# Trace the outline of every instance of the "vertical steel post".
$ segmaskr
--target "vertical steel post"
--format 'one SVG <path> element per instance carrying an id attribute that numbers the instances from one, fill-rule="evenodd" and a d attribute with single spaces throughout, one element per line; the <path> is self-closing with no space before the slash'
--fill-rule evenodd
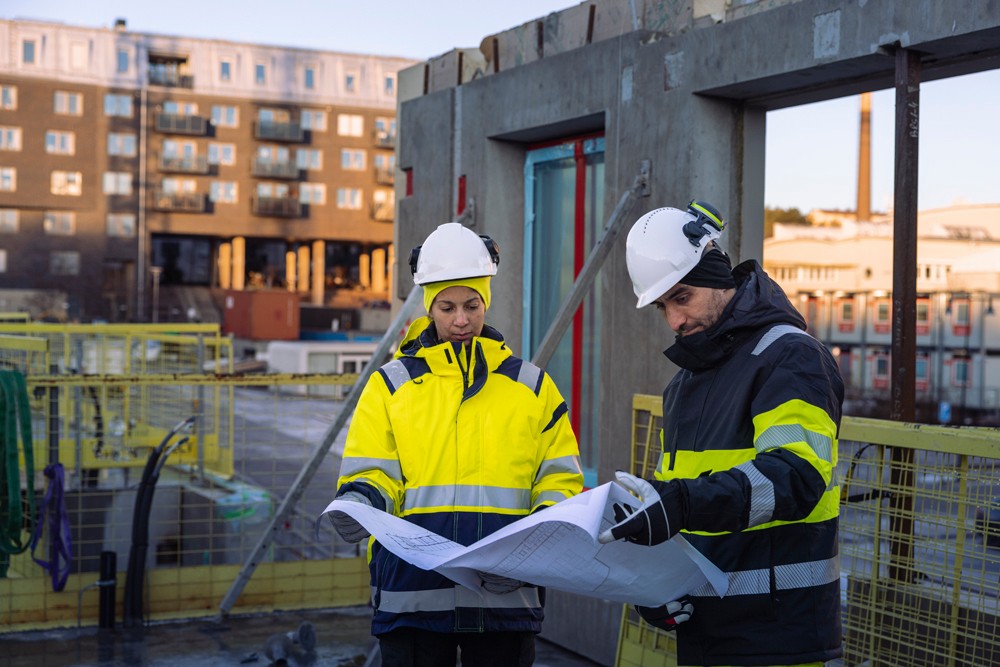
<path id="1" fill-rule="evenodd" d="M 919 54 L 904 48 L 898 48 L 895 53 L 895 167 L 894 190 L 894 230 L 891 365 L 891 420 L 915 422 L 916 307 L 918 170 L 920 102 L 919 98 L 921 69 Z M 913 510 L 914 458 L 912 449 L 893 447 L 892 452 L 891 485 L 895 493 L 891 501 L 889 578 L 899 581 L 912 581 L 914 575 L 913 562 Z"/>

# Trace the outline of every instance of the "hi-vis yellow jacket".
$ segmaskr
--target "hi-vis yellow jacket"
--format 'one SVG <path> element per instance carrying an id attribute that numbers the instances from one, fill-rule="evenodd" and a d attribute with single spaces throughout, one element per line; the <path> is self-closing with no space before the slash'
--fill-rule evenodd
<path id="1" fill-rule="evenodd" d="M 373 374 L 362 393 L 348 433 L 337 493 L 361 491 L 376 506 L 466 546 L 531 513 L 576 494 L 583 488 L 578 445 L 568 420 L 566 404 L 551 378 L 539 368 L 514 356 L 499 333 L 487 325 L 468 347 L 438 342 L 433 323 L 426 317 L 413 322 L 393 360 Z M 373 635 L 406 626 L 439 632 L 472 631 L 539 631 L 543 615 L 537 587 L 528 586 L 504 595 L 471 592 L 440 575 L 411 566 L 372 540 L 369 555 L 374 613 Z"/>

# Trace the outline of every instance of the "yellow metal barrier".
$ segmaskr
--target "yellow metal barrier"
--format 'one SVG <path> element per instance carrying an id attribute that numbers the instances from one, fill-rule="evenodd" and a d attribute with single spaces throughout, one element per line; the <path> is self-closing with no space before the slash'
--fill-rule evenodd
<path id="1" fill-rule="evenodd" d="M 839 474 L 843 491 L 840 530 L 844 659 L 835 663 L 871 667 L 980 667 L 1000 664 L 1000 433 L 997 429 L 940 427 L 846 417 L 841 425 Z M 674 637 L 647 625 L 627 605 L 622 616 L 616 666 L 671 666 L 677 664 Z M 633 402 L 631 471 L 638 476 L 651 477 L 659 456 L 659 433 L 663 407 L 658 396 L 636 395 Z M 988 521 L 990 507 L 997 517 L 995 524 Z"/>
<path id="2" fill-rule="evenodd" d="M 135 356 L 121 357 L 120 373 L 50 373 L 67 348 L 85 349 L 86 345 L 50 331 L 33 331 L 31 335 L 0 334 L 0 362 L 25 372 L 31 401 L 36 460 L 36 488 L 43 492 L 47 484 L 40 471 L 57 457 L 66 469 L 66 511 L 72 530 L 71 572 L 64 591 L 54 592 L 48 576 L 26 553 L 12 558 L 8 579 L 0 579 L 0 633 L 66 625 L 96 623 L 98 611 L 98 567 L 102 552 L 116 553 L 119 610 L 123 596 L 140 474 L 152 448 L 164 442 L 170 429 L 189 416 L 197 417 L 187 443 L 165 457 L 148 522 L 146 610 L 150 618 L 193 617 L 213 614 L 272 515 L 336 417 L 342 402 L 328 395 L 329 386 L 352 386 L 357 375 L 245 375 L 203 372 L 189 361 L 210 356 L 190 353 L 199 336 L 152 331 L 123 333 L 127 344 L 117 348 L 93 338 L 95 350 L 148 350 L 147 341 L 169 335 L 174 365 L 181 359 L 189 370 L 162 372 L 163 363 L 147 363 L 145 372 Z M 365 558 L 356 545 L 344 544 L 330 527 L 316 521 L 334 494 L 342 444 L 335 444 L 312 483 L 305 488 L 293 514 L 278 528 L 271 550 L 236 603 L 232 613 L 364 604 L 370 596 Z M 226 351 L 227 338 L 212 344 Z M 44 541 L 36 555 L 48 557 Z M 179 443 L 180 435 L 168 440 L 171 445 Z"/>

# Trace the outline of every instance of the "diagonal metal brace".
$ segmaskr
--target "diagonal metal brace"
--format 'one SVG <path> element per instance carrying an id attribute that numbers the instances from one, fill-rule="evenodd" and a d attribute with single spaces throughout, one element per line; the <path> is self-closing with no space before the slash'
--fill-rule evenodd
<path id="1" fill-rule="evenodd" d="M 411 291 L 352 387 L 337 418 L 326 432 L 321 443 L 301 470 L 262 534 L 257 544 L 246 561 L 220 604 L 220 618 L 226 617 L 234 606 L 259 563 L 263 562 L 279 528 L 296 505 L 345 425 L 352 415 L 360 397 L 362 391 L 371 375 L 379 368 L 393 345 L 399 339 L 399 332 L 418 305 L 422 303 L 422 289 L 416 285 Z"/>

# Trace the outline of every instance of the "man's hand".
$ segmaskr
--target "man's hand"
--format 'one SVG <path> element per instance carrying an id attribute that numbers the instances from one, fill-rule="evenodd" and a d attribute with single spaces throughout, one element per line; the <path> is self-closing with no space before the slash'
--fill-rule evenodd
<path id="1" fill-rule="evenodd" d="M 693 614 L 693 605 L 687 597 L 679 600 L 670 602 L 659 607 L 647 607 L 635 606 L 636 610 L 647 623 L 654 627 L 668 631 L 675 630 L 680 624 L 689 620 Z"/>
<path id="2" fill-rule="evenodd" d="M 599 535 L 598 539 L 600 543 L 608 543 L 618 539 L 624 539 L 634 543 L 651 546 L 667 541 L 677 533 L 680 528 L 681 506 L 680 487 L 678 482 L 647 481 L 623 471 L 617 471 L 616 477 L 619 484 L 637 496 L 642 503 L 637 509 L 617 503 L 614 506 L 616 524 Z"/>
<path id="3" fill-rule="evenodd" d="M 341 511 L 334 511 L 330 513 L 331 520 L 337 533 L 346 541 L 350 543 L 356 543 L 369 536 L 370 534 L 363 526 L 349 515 Z M 365 505 L 372 506 L 372 504 L 368 498 L 362 494 L 356 491 L 349 491 L 335 498 L 341 500 L 360 503 Z"/>
<path id="4" fill-rule="evenodd" d="M 512 592 L 522 587 L 524 583 L 518 580 L 513 579 L 490 573 L 478 571 L 477 573 L 482 580 L 482 586 L 486 591 L 496 594 L 504 594 Z"/>

